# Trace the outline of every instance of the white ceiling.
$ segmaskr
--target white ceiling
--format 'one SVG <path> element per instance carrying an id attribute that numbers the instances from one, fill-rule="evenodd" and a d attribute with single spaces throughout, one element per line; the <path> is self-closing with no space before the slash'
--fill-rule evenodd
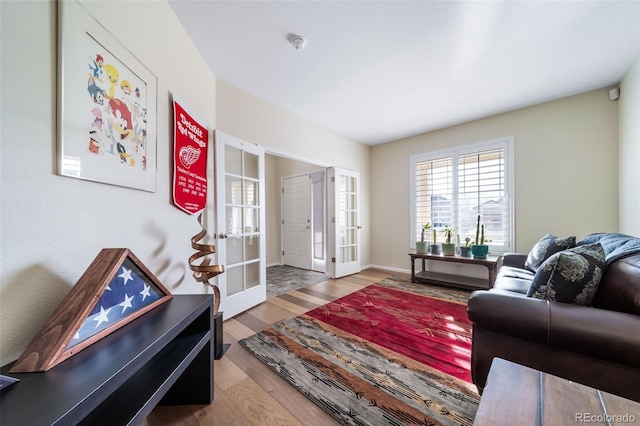
<path id="1" fill-rule="evenodd" d="M 616 84 L 640 53 L 640 1 L 345 1 L 218 1 L 168 0 L 171 6 L 217 78 L 356 141 L 373 145 Z M 296 51 L 286 38 L 291 34 L 303 35 L 308 42 L 304 50 Z"/>

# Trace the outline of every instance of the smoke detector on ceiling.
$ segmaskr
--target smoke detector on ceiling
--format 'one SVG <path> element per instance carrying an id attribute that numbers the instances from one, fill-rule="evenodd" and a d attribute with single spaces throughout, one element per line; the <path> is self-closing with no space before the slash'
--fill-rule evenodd
<path id="1" fill-rule="evenodd" d="M 307 43 L 306 39 L 304 37 L 297 35 L 290 35 L 288 38 L 295 50 L 299 51 L 304 49 Z"/>

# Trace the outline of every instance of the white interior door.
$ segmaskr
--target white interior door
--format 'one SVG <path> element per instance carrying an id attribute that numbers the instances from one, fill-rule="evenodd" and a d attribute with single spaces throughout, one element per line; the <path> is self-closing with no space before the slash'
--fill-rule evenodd
<path id="1" fill-rule="evenodd" d="M 329 210 L 331 219 L 330 228 L 330 245 L 332 252 L 329 273 L 332 278 L 336 278 L 360 272 L 360 256 L 361 250 L 360 243 L 360 219 L 359 210 L 360 206 L 359 193 L 359 173 L 354 171 L 331 167 L 328 171 L 329 181 Z"/>
<path id="2" fill-rule="evenodd" d="M 305 269 L 312 269 L 312 263 L 311 196 L 311 175 L 300 176 L 283 179 L 283 264 Z"/>
<path id="3" fill-rule="evenodd" d="M 264 149 L 253 144 L 249 144 L 229 135 L 216 131 L 215 135 L 216 153 L 216 178 L 217 240 L 218 262 L 225 266 L 225 273 L 218 275 L 218 284 L 221 294 L 220 311 L 224 311 L 224 319 L 232 317 L 266 300 L 266 267 L 264 230 L 265 226 L 264 197 Z"/>

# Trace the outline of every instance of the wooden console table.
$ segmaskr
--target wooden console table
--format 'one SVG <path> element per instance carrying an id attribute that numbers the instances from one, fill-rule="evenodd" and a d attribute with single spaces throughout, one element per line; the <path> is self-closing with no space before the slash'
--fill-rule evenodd
<path id="1" fill-rule="evenodd" d="M 555 426 L 586 424 L 612 425 L 635 424 L 640 420 L 640 403 L 614 395 L 499 358 L 494 358 L 473 426 L 499 426 L 524 425 Z"/>
<path id="2" fill-rule="evenodd" d="M 411 282 L 429 282 L 437 284 L 457 286 L 465 288 L 480 289 L 488 289 L 492 287 L 496 277 L 498 266 L 499 256 L 489 256 L 485 259 L 478 259 L 470 257 L 441 255 L 443 254 L 435 255 L 430 253 L 420 254 L 413 252 L 409 254 L 411 261 Z M 426 260 L 433 261 L 450 262 L 485 266 L 488 270 L 488 279 L 484 280 L 479 278 L 450 274 L 439 273 L 426 270 L 425 265 Z M 416 259 L 421 259 L 422 267 L 422 271 L 416 272 L 415 265 Z"/>
<path id="3" fill-rule="evenodd" d="M 13 363 L 2 367 L 1 373 L 21 380 L 0 394 L 0 423 L 4 426 L 69 425 L 73 424 L 98 425 L 133 425 L 141 423 L 158 403 L 173 405 L 188 404 L 210 404 L 213 399 L 213 336 L 212 295 L 174 295 L 172 299 L 148 312 L 46 372 L 28 373 L 8 373 Z"/>

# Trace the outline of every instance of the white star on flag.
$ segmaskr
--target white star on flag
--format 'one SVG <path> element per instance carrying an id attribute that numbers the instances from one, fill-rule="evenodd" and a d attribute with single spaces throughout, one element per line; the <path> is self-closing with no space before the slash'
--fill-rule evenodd
<path id="1" fill-rule="evenodd" d="M 163 297 L 162 292 L 150 281 L 138 267 L 127 259 L 124 264 L 118 267 L 99 299 L 94 305 L 77 332 L 69 347 L 73 346 L 105 330 L 124 319 L 151 305 Z"/>
<path id="2" fill-rule="evenodd" d="M 124 279 L 124 284 L 126 287 L 126 285 L 129 280 L 133 280 L 132 275 L 131 277 L 132 270 L 127 270 L 124 266 L 122 267 L 123 271 L 118 277 Z"/>
<path id="3" fill-rule="evenodd" d="M 132 303 L 131 303 L 134 297 L 134 296 L 129 297 L 126 293 L 125 296 L 125 298 L 123 302 L 118 305 L 123 307 L 122 312 L 123 314 L 127 308 L 132 308 Z"/>
<path id="4" fill-rule="evenodd" d="M 105 310 L 101 305 L 100 309 L 100 313 L 94 318 L 94 321 L 97 321 L 96 329 L 103 322 L 108 322 L 108 315 L 111 309 L 112 308 Z"/>
<path id="5" fill-rule="evenodd" d="M 146 284 L 144 284 L 144 289 L 138 294 L 140 294 L 144 297 L 142 299 L 143 301 L 147 298 L 146 297 L 150 296 L 150 286 L 149 286 Z"/>

